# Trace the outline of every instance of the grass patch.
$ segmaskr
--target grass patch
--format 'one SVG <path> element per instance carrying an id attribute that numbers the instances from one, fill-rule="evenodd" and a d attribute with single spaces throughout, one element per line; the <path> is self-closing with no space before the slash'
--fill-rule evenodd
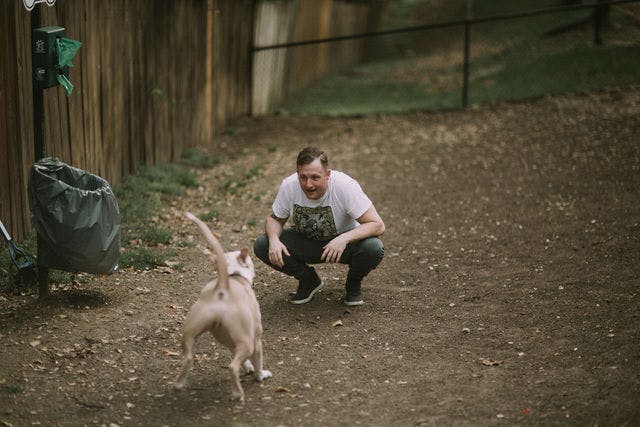
<path id="1" fill-rule="evenodd" d="M 164 229 L 157 227 L 154 225 L 147 225 L 142 226 L 141 238 L 145 243 L 151 246 L 155 246 L 163 244 L 169 244 L 174 234 L 169 230 Z"/>
<path id="2" fill-rule="evenodd" d="M 595 90 L 604 87 L 620 85 L 629 85 L 639 81 L 637 70 L 640 70 L 640 46 L 634 47 L 615 46 L 601 48 L 583 47 L 540 57 L 522 57 L 511 63 L 508 69 L 500 69 L 476 79 L 471 86 L 470 98 L 473 103 L 482 103 L 506 99 L 523 99 L 551 94 Z M 545 71 L 551 68 L 562 70 L 573 70 L 565 73 L 561 72 L 550 74 Z"/>
<path id="3" fill-rule="evenodd" d="M 141 225 L 162 208 L 162 197 L 166 195 L 183 195 L 186 188 L 193 188 L 199 186 L 196 177 L 187 167 L 176 164 L 165 164 L 156 166 L 143 166 L 138 175 L 132 175 L 125 177 L 122 185 L 114 187 L 120 210 L 122 223 L 136 229 L 135 224 Z"/>
<path id="4" fill-rule="evenodd" d="M 132 247 L 126 247 L 122 249 L 120 260 L 120 267 L 124 268 L 128 268 L 130 267 L 136 270 L 142 270 L 155 268 L 157 266 L 165 265 L 169 255 L 169 252 L 154 248 L 150 248 L 142 246 L 136 246 Z"/>
<path id="5" fill-rule="evenodd" d="M 452 108 L 460 104 L 460 91 L 433 95 L 428 85 L 418 83 L 385 81 L 369 78 L 354 78 L 342 76 L 337 76 L 322 80 L 305 90 L 286 104 L 283 110 L 292 113 L 320 114 L 330 116 L 353 116 L 382 113 L 396 113 L 415 110 Z"/>
<path id="6" fill-rule="evenodd" d="M 244 173 L 241 177 L 231 176 L 226 177 L 219 185 L 219 189 L 222 194 L 231 195 L 236 195 L 251 181 L 263 175 L 264 164 L 260 163 L 256 163 L 251 169 Z M 214 198 L 217 195 L 213 194 Z"/>
<path id="7" fill-rule="evenodd" d="M 114 189 L 118 198 L 122 221 L 121 240 L 123 249 L 120 260 L 120 267 L 124 268 L 131 267 L 137 270 L 151 269 L 160 265 L 165 265 L 172 252 L 156 247 L 160 245 L 169 245 L 173 237 L 172 231 L 158 227 L 151 220 L 162 208 L 167 198 L 183 194 L 187 188 L 194 188 L 198 186 L 196 177 L 185 164 L 165 164 L 156 166 L 144 166 L 138 175 L 126 177 L 122 185 Z M 189 166 L 199 165 L 203 167 L 214 161 L 199 153 L 192 152 L 186 156 Z"/>
<path id="8" fill-rule="evenodd" d="M 203 152 L 196 149 L 191 148 L 184 151 L 181 157 L 181 164 L 191 167 L 203 169 L 209 169 L 221 163 L 221 159 L 219 157 L 208 154 Z"/>
<path id="9" fill-rule="evenodd" d="M 604 45 L 593 46 L 593 9 L 583 9 L 472 25 L 469 103 L 480 104 L 497 101 L 536 98 L 540 96 L 621 87 L 640 83 L 639 62 L 640 54 L 640 30 L 630 18 L 612 7 L 608 25 L 603 26 Z M 281 108 L 280 112 L 344 116 L 458 108 L 462 107 L 463 59 L 462 44 L 463 30 L 463 26 L 411 34 L 412 39 L 407 43 L 407 34 L 376 39 L 379 45 L 391 46 L 393 51 L 382 60 L 361 64 L 341 73 L 320 79 L 292 96 Z M 473 3 L 473 16 L 489 16 L 540 9 L 559 5 L 555 0 L 526 0 L 516 3 L 506 0 L 478 0 Z M 423 0 L 403 0 L 390 3 L 388 14 L 393 17 L 392 28 L 414 25 L 415 13 L 430 2 Z M 462 18 L 458 9 L 449 8 L 450 18 L 442 17 L 440 21 Z M 397 58 L 403 50 L 412 51 L 403 58 Z M 422 17 L 430 23 L 429 16 Z"/>
<path id="10" fill-rule="evenodd" d="M 11 395 L 16 395 L 22 393 L 23 391 L 22 387 L 15 385 L 5 385 L 1 387 L 0 386 L 0 391 L 2 394 Z"/>
<path id="11" fill-rule="evenodd" d="M 183 195 L 186 188 L 193 188 L 199 186 L 195 175 L 186 168 L 176 164 L 164 164 L 152 167 L 146 166 L 142 167 L 138 175 L 128 178 L 133 181 L 138 181 L 133 185 L 149 192 L 155 192 L 163 194 L 178 195 Z"/>
<path id="12" fill-rule="evenodd" d="M 200 215 L 199 214 L 199 218 L 203 221 L 206 222 L 210 222 L 218 219 L 220 216 L 218 211 L 214 209 L 213 209 L 208 212 Z"/>

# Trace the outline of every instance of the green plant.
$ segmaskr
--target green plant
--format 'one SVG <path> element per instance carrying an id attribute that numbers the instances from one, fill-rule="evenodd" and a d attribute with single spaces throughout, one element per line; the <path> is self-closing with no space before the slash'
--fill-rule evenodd
<path id="1" fill-rule="evenodd" d="M 227 178 L 221 183 L 219 187 L 221 191 L 225 194 L 234 195 L 238 194 L 238 189 L 246 186 L 246 182 L 241 180 L 237 180 L 233 178 Z"/>
<path id="2" fill-rule="evenodd" d="M 143 227 L 141 234 L 141 237 L 144 242 L 152 246 L 162 244 L 169 244 L 173 235 L 173 233 L 169 230 L 159 228 L 154 225 L 148 225 L 148 224 Z"/>
<path id="3" fill-rule="evenodd" d="M 264 165 L 261 163 L 256 163 L 251 169 L 244 174 L 243 178 L 245 181 L 250 180 L 254 178 L 262 176 L 264 168 Z"/>
<path id="4" fill-rule="evenodd" d="M 126 177 L 122 185 L 118 186 L 114 189 L 118 200 L 121 213 L 122 227 L 121 239 L 123 247 L 120 263 L 121 268 L 131 267 L 138 270 L 150 269 L 166 263 L 166 259 L 170 256 L 168 251 L 139 245 L 142 243 L 149 246 L 165 245 L 170 243 L 173 236 L 171 231 L 158 227 L 150 222 L 150 218 L 157 215 L 162 208 L 164 198 L 183 194 L 186 188 L 193 188 L 198 186 L 197 180 L 186 164 L 166 164 L 162 165 L 141 167 L 140 174 Z M 187 154 L 191 162 L 202 165 L 206 163 L 199 154 Z"/>
<path id="5" fill-rule="evenodd" d="M 120 259 L 120 268 L 126 268 L 130 267 L 136 270 L 141 270 L 150 269 L 165 264 L 168 257 L 167 251 L 163 251 L 153 248 L 141 247 L 132 247 L 128 247 L 123 250 Z"/>
<path id="6" fill-rule="evenodd" d="M 253 167 L 243 174 L 241 178 L 238 178 L 234 176 L 229 176 L 224 179 L 219 186 L 219 188 L 223 194 L 234 195 L 238 195 L 241 189 L 247 186 L 248 182 L 257 177 L 262 176 L 264 167 L 261 163 L 256 163 Z M 212 198 L 218 198 L 214 193 Z"/>
<path id="7" fill-rule="evenodd" d="M 198 183 L 196 177 L 192 172 L 178 164 L 165 164 L 157 166 L 142 168 L 138 177 L 144 180 L 150 191 L 167 194 L 178 195 L 184 194 L 184 189 L 197 187 Z"/>
<path id="8" fill-rule="evenodd" d="M 23 392 L 23 388 L 17 385 L 2 385 L 4 386 L 0 387 L 0 391 L 4 394 L 8 394 L 12 395 L 19 394 Z"/>
<path id="9" fill-rule="evenodd" d="M 190 148 L 183 151 L 181 158 L 181 163 L 187 166 L 192 167 L 204 169 L 208 169 L 220 164 L 221 160 L 220 158 L 203 152 L 193 148 Z"/>
<path id="10" fill-rule="evenodd" d="M 217 210 L 213 209 L 208 212 L 200 215 L 199 218 L 203 221 L 208 222 L 219 219 L 219 213 Z"/>

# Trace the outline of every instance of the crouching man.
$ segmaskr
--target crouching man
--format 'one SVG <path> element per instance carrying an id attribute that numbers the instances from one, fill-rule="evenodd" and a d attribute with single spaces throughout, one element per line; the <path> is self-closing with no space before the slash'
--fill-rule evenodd
<path id="1" fill-rule="evenodd" d="M 260 235 L 254 243 L 254 251 L 257 257 L 271 267 L 298 280 L 298 288 L 290 303 L 303 304 L 309 302 L 318 291 L 324 287 L 324 283 L 310 264 L 338 262 L 349 266 L 345 285 L 346 291 L 344 303 L 349 306 L 363 305 L 361 285 L 363 278 L 380 263 L 384 254 L 383 244 L 379 237 L 385 232 L 385 225 L 372 203 L 356 180 L 341 172 L 329 169 L 327 154 L 315 147 L 308 147 L 300 151 L 296 160 L 297 171 L 282 181 L 270 214 L 266 220 L 266 234 Z M 293 221 L 293 227 L 284 229 L 284 225 L 290 217 Z"/>

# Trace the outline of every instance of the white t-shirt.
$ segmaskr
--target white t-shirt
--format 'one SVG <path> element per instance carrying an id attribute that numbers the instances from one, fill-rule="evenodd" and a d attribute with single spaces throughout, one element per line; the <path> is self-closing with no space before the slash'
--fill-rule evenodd
<path id="1" fill-rule="evenodd" d="M 293 173 L 282 181 L 277 195 L 272 207 L 273 214 L 279 218 L 292 218 L 295 229 L 310 239 L 319 240 L 329 240 L 337 235 L 350 230 L 359 225 L 356 219 L 363 215 L 372 205 L 371 201 L 363 191 L 358 182 L 346 174 L 332 169 L 329 179 L 326 193 L 319 200 L 312 200 L 307 197 L 300 186 L 297 173 Z"/>

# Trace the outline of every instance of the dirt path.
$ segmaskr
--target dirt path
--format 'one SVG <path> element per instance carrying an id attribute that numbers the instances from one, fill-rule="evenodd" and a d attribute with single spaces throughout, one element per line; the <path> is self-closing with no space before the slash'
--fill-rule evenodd
<path id="1" fill-rule="evenodd" d="M 180 425 L 400 425 L 639 425 L 640 409 L 640 87 L 618 92 L 558 98 L 458 112 L 355 118 L 273 117 L 240 121 L 224 138 L 222 149 L 231 160 L 210 170 L 199 171 L 200 188 L 170 202 L 156 220 L 175 231 L 175 261 L 185 266 L 183 271 L 164 267 L 144 272 L 123 271 L 57 291 L 47 305 L 39 304 L 33 296 L 0 295 L 0 425 Z M 179 218 L 183 209 L 201 213 L 217 211 L 219 220 L 211 223 L 228 249 L 253 244 L 281 179 L 293 170 L 294 156 L 303 145 L 318 145 L 328 151 L 333 168 L 356 176 L 375 203 L 387 225 L 385 260 L 364 283 L 365 306 L 347 309 L 340 304 L 345 267 L 322 266 L 319 270 L 330 284 L 309 304 L 296 308 L 285 301 L 295 282 L 258 264 L 255 290 L 262 308 L 267 368 L 275 374 L 261 386 L 245 378 L 246 405 L 229 402 L 228 353 L 203 336 L 197 344 L 198 357 L 188 390 L 176 393 L 169 386 L 177 371 L 181 320 L 213 269 L 195 244 L 203 241 L 193 226 Z M 235 180 L 236 190 L 221 198 L 220 184 Z"/>

